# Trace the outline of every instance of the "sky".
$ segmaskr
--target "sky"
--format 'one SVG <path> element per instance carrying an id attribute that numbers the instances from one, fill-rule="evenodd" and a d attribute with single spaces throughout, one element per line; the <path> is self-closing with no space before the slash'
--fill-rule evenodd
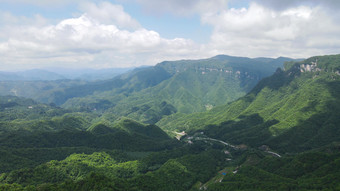
<path id="1" fill-rule="evenodd" d="M 89 0 L 0 0 L 0 70 L 4 71 L 40 68 L 118 68 L 154 65 L 165 60 L 198 59 L 211 57 L 220 54 L 225 54 L 233 56 L 258 57 L 277 57 L 282 56 L 294 58 L 305 58 L 317 55 L 340 54 L 340 0 L 287 0 L 283 1 L 273 0 L 161 0 L 109 0 L 105 1 Z"/>

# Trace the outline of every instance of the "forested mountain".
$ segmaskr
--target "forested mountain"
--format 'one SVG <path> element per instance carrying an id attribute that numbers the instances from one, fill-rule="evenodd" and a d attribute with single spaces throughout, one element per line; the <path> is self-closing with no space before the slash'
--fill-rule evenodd
<path id="1" fill-rule="evenodd" d="M 88 82 L 77 80 L 56 80 L 54 81 L 0 81 L 0 95 L 4 96 L 9 95 L 21 97 L 30 98 L 43 103 L 56 103 L 55 95 L 62 94 L 56 92 L 61 92 L 68 88 L 76 86 L 80 86 L 85 84 Z"/>
<path id="2" fill-rule="evenodd" d="M 88 82 L 80 80 L 67 80 L 45 81 L 26 81 L 22 82 L 14 81 L 0 81 L 1 95 L 11 95 L 29 98 L 45 103 L 53 103 L 57 105 L 61 105 L 69 99 L 76 97 L 82 97 L 93 94 L 96 92 L 112 91 L 113 94 L 128 93 L 146 88 L 157 84 L 165 79 L 169 78 L 169 74 L 161 68 L 156 68 L 149 67 L 145 68 L 138 68 L 128 73 L 115 77 L 111 79 L 92 82 Z"/>
<path id="3" fill-rule="evenodd" d="M 78 108 L 78 111 L 94 110 L 112 113 L 116 116 L 126 116 L 147 123 L 155 123 L 163 117 L 177 112 L 182 113 L 190 113 L 208 110 L 218 105 L 224 104 L 234 100 L 245 94 L 253 88 L 259 80 L 271 74 L 286 61 L 293 60 L 288 58 L 269 59 L 263 60 L 221 55 L 209 59 L 199 60 L 188 60 L 169 62 L 162 62 L 154 67 L 134 72 L 126 78 L 116 79 L 111 82 L 115 82 L 122 80 L 120 87 L 118 86 L 109 91 L 101 90 L 96 90 L 95 93 L 85 97 L 78 97 L 70 99 L 61 106 L 70 109 Z"/>
<path id="4" fill-rule="evenodd" d="M 175 144 L 171 138 L 159 128 L 153 125 L 145 125 L 126 118 L 123 118 L 114 122 L 100 120 L 97 115 L 93 114 L 79 113 L 72 113 L 61 108 L 44 104 L 40 104 L 30 99 L 19 98 L 12 96 L 0 97 L 0 132 L 1 172 L 14 168 L 16 166 L 23 167 L 54 159 L 60 159 L 74 152 L 80 152 L 101 151 L 107 149 L 118 149 L 126 151 L 153 151 L 172 147 L 171 145 Z M 28 153 L 34 154 L 31 157 Z"/>
<path id="5" fill-rule="evenodd" d="M 77 80 L 90 81 L 107 80 L 132 70 L 136 68 L 134 67 L 130 67 L 126 68 L 113 68 L 93 69 L 88 69 L 76 68 L 72 69 L 68 68 L 50 68 L 47 70 L 51 71 L 55 71 L 54 72 L 63 76 L 67 79 Z"/>
<path id="6" fill-rule="evenodd" d="M 340 55 L 314 57 L 298 62 L 283 58 L 274 59 L 262 58 L 253 59 L 224 56 L 217 56 L 209 59 L 192 61 L 163 62 L 154 67 L 138 69 L 110 80 L 97 82 L 68 85 L 54 92 L 52 100 L 59 100 L 59 107 L 55 104 L 43 104 L 33 100 L 14 96 L 0 96 L 0 190 L 256 190 L 340 190 L 340 128 Z M 287 61 L 282 69 L 278 68 L 283 61 Z M 149 124 L 160 120 L 156 125 Z"/>
<path id="7" fill-rule="evenodd" d="M 218 107 L 206 113 L 197 113 L 190 115 L 175 115 L 167 117 L 157 124 L 164 129 L 169 130 L 188 131 L 203 130 L 213 137 L 229 141 L 236 144 L 248 144 L 256 147 L 266 143 L 270 146 L 283 152 L 291 152 L 302 151 L 326 145 L 334 141 L 340 141 L 338 124 L 340 124 L 340 97 L 340 55 L 324 56 L 313 57 L 297 63 L 292 62 L 286 64 L 284 70 L 278 69 L 275 74 L 260 81 L 254 89 L 245 96 L 227 105 Z"/>
<path id="8" fill-rule="evenodd" d="M 235 57 L 223 55 L 219 55 L 208 59 L 196 60 L 187 60 L 167 62 L 163 62 L 153 67 L 138 68 L 130 72 L 113 78 L 109 80 L 90 82 L 72 80 L 25 82 L 1 82 L 0 89 L 1 95 L 11 95 L 27 97 L 45 103 L 54 103 L 64 108 L 82 112 L 108 112 L 117 119 L 122 116 L 126 116 L 145 123 L 156 123 L 164 116 L 176 113 L 190 113 L 208 110 L 218 105 L 224 104 L 234 100 L 244 95 L 252 89 L 259 80 L 272 74 L 278 67 L 282 67 L 284 62 L 293 60 L 292 59 L 281 57 L 276 59 L 266 58 L 257 58 L 253 59 L 242 57 Z"/>
<path id="9" fill-rule="evenodd" d="M 54 68 L 52 69 L 33 69 L 21 71 L 14 71 L 10 72 L 6 71 L 0 71 L 0 81 L 42 81 L 63 80 L 73 80 L 94 81 L 111 79 L 114 77 L 134 69 L 135 68 L 118 68 L 96 69 L 72 69 Z"/>
<path id="10" fill-rule="evenodd" d="M 44 70 L 38 69 L 31 69 L 33 70 L 29 70 L 18 72 L 0 72 L 0 81 L 30 81 L 49 80 L 55 80 L 66 79 L 65 77 L 59 74 L 52 72 Z"/>

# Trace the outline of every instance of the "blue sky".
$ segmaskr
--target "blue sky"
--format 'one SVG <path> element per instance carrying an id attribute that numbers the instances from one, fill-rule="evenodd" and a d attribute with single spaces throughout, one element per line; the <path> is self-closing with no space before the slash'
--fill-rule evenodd
<path id="1" fill-rule="evenodd" d="M 164 60 L 193 59 L 207 58 L 219 54 L 253 57 L 275 57 L 284 56 L 298 58 L 327 54 L 336 54 L 340 52 L 340 15 L 337 11 L 340 7 L 339 1 L 335 0 L 316 1 L 312 0 L 288 0 L 284 1 L 268 0 L 174 0 L 126 0 L 92 1 L 75 0 L 71 2 L 66 0 L 0 0 L 0 70 L 12 70 L 55 67 L 86 68 L 98 68 L 127 67 L 145 65 L 153 65 Z"/>
<path id="2" fill-rule="evenodd" d="M 123 5 L 125 11 L 134 18 L 138 18 L 138 22 L 145 28 L 149 30 L 154 30 L 161 34 L 164 38 L 175 38 L 177 37 L 190 38 L 198 42 L 207 43 L 212 30 L 212 26 L 202 25 L 200 21 L 200 17 L 198 14 L 188 15 L 175 15 L 168 12 L 164 13 L 153 13 L 143 9 L 143 7 L 139 4 L 134 2 L 114 1 L 110 1 L 106 1 L 115 4 Z M 3 3 L 1 6 L 1 11 L 7 11 L 13 14 L 28 17 L 33 17 L 37 14 L 41 15 L 49 19 L 58 21 L 58 20 L 70 18 L 79 12 L 79 3 L 66 3 L 56 4 L 56 6 L 50 6 L 46 4 L 18 3 L 9 1 Z M 247 6 L 247 3 L 234 3 L 238 6 L 242 5 Z"/>

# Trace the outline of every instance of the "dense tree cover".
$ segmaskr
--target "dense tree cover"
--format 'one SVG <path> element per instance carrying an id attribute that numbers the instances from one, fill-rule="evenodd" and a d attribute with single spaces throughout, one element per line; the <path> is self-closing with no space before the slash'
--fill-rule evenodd
<path id="1" fill-rule="evenodd" d="M 163 117 L 176 113 L 190 113 L 208 110 L 218 105 L 224 104 L 234 100 L 245 94 L 254 87 L 259 80 L 273 73 L 277 67 L 282 66 L 284 61 L 289 59 L 271 59 L 267 60 L 232 57 L 221 55 L 213 58 L 201 60 L 189 60 L 170 62 L 164 62 L 159 64 L 154 67 L 139 71 L 136 76 L 132 75 L 128 82 L 129 88 L 117 88 L 110 91 L 99 91 L 89 96 L 70 99 L 62 106 L 66 108 L 77 108 L 82 111 L 90 111 L 94 109 L 97 111 L 106 111 L 107 113 L 114 114 L 116 118 L 120 116 L 124 116 L 148 123 L 155 123 Z M 146 76 L 157 79 L 155 82 L 144 78 Z M 150 85 L 140 85 L 142 81 Z M 168 78 L 159 78 L 160 75 L 166 76 Z M 157 70 L 156 74 L 152 70 Z M 134 80 L 138 77 L 138 81 Z"/>
<path id="2" fill-rule="evenodd" d="M 333 141 L 340 141 L 339 137 L 340 131 L 338 127 L 339 122 L 340 104 L 340 75 L 339 71 L 340 55 L 334 55 L 332 56 L 325 56 L 313 57 L 304 61 L 287 64 L 285 71 L 278 69 L 275 74 L 260 81 L 258 85 L 249 93 L 245 96 L 227 105 L 218 107 L 208 112 L 188 115 L 175 114 L 161 120 L 157 125 L 164 129 L 194 131 L 198 129 L 204 129 L 210 136 L 220 138 L 236 144 L 244 143 L 255 147 L 265 144 L 273 148 L 282 152 L 295 152 L 307 150 L 329 144 Z"/>
<path id="3" fill-rule="evenodd" d="M 280 64 L 284 57 L 276 60 L 260 58 L 250 60 L 266 65 L 271 63 L 271 67 L 261 70 L 249 63 L 250 59 L 221 56 L 199 61 L 164 62 L 154 67 L 136 70 L 112 80 L 93 83 L 62 90 L 53 98 L 61 103 L 73 97 L 81 96 L 85 104 L 83 109 L 67 110 L 51 105 L 41 104 L 31 100 L 10 96 L 0 97 L 0 190 L 336 190 L 340 188 L 339 106 L 340 55 L 309 58 L 301 62 L 291 62 L 286 64 L 285 70 L 277 69 L 274 75 L 261 81 L 245 96 L 227 105 L 212 108 L 204 104 L 211 111 L 187 115 L 180 114 L 194 111 L 198 104 L 205 103 L 226 93 L 215 89 L 226 84 L 223 78 L 209 64 L 214 63 L 216 68 L 237 71 L 235 78 L 228 78 L 228 83 L 235 79 L 244 90 L 250 87 L 252 75 L 262 75 L 273 70 L 273 62 Z M 185 130 L 189 134 L 183 136 L 181 142 L 170 137 L 156 125 L 145 124 L 138 121 L 155 122 L 167 115 L 170 116 L 159 122 L 168 132 Z M 198 87 L 202 85 L 207 87 L 212 86 L 203 90 Z M 131 117 L 139 120 L 133 120 L 120 115 Z M 190 83 L 189 79 L 198 79 L 194 82 Z M 254 73 L 247 73 L 249 67 Z M 94 107 L 98 107 L 98 111 L 93 111 Z"/>
<path id="4" fill-rule="evenodd" d="M 145 156 L 149 153 L 141 154 L 129 153 L 129 151 L 156 151 L 170 149 L 181 145 L 155 125 L 147 125 L 125 118 L 113 122 L 98 118 L 98 115 L 85 113 L 69 113 L 65 110 L 51 106 L 39 104 L 33 101 L 10 96 L 11 97 L 1 97 L 2 114 L 0 134 L 0 190 L 67 190 L 82 189 L 87 190 L 118 189 L 126 190 L 128 185 L 137 182 L 137 179 L 123 185 L 124 180 L 138 177 L 150 169 L 156 170 L 162 166 L 167 160 L 160 163 L 158 167 L 149 168 L 148 164 L 137 161 L 141 156 Z M 32 109 L 38 106 L 43 109 L 41 114 L 31 117 L 36 112 Z M 50 110 L 57 110 L 53 114 L 45 113 Z M 168 168 L 165 164 L 163 172 Z M 112 181 L 109 184 L 103 180 Z"/>
<path id="5" fill-rule="evenodd" d="M 20 132 L 1 135 L 1 142 L 0 146 L 16 148 L 30 148 L 34 147 L 43 148 L 74 147 L 104 148 L 107 149 L 118 149 L 135 151 L 156 150 L 167 148 L 176 143 L 177 142 L 170 138 L 163 132 L 162 137 L 151 137 L 160 133 L 158 132 L 151 132 L 144 134 L 136 132 L 129 132 L 122 130 L 114 130 L 110 133 L 104 134 L 93 133 L 89 131 L 74 129 L 76 130 L 64 130 L 44 132 L 37 132 L 22 134 Z M 149 127 L 157 130 L 160 128 Z"/>
<path id="6" fill-rule="evenodd" d="M 339 162 L 340 156 L 338 151 L 334 153 L 328 153 L 316 151 L 304 153 L 294 156 L 289 156 L 281 158 L 266 157 L 262 158 L 259 162 L 254 165 L 244 165 L 240 167 L 236 174 L 231 173 L 225 176 L 221 183 L 214 184 L 209 187 L 208 190 L 337 190 L 340 188 L 339 179 Z"/>
<path id="7" fill-rule="evenodd" d="M 121 75 L 108 80 L 89 82 L 77 80 L 67 80 L 45 81 L 29 81 L 27 82 L 7 81 L 0 82 L 0 95 L 13 95 L 31 98 L 44 103 L 53 103 L 59 105 L 63 104 L 69 99 L 76 97 L 81 97 L 105 91 L 113 91 L 110 93 L 117 94 L 124 93 L 127 95 L 132 92 L 140 90 L 157 84 L 165 79 L 169 78 L 170 76 L 162 67 L 150 67 L 146 68 L 137 69 L 127 74 Z M 106 104 L 106 99 L 102 101 Z"/>
<path id="8" fill-rule="evenodd" d="M 111 155 L 104 152 L 96 152 L 90 155 L 84 154 L 74 154 L 61 161 L 51 161 L 33 168 L 26 168 L 5 173 L 0 176 L 1 188 L 14 188 L 16 187 L 24 189 L 45 187 L 45 189 L 64 189 L 69 190 L 85 186 L 96 190 L 109 189 L 116 189 L 139 190 L 188 190 L 198 181 L 205 182 L 216 173 L 216 170 L 225 164 L 224 155 L 220 150 L 199 151 L 189 147 L 182 148 L 187 152 L 179 154 L 178 150 L 167 151 L 167 159 L 163 161 L 156 159 L 150 155 L 138 161 L 119 162 L 114 159 L 115 153 Z M 157 161 L 160 166 L 151 168 L 149 160 Z M 154 153 L 152 156 L 162 156 L 163 153 Z M 98 180 L 98 183 L 94 180 Z"/>
<path id="9" fill-rule="evenodd" d="M 22 168 L 35 166 L 51 160 L 61 160 L 73 153 L 92 153 L 96 151 L 122 150 L 126 151 L 156 151 L 164 149 L 170 149 L 181 143 L 169 137 L 168 135 L 155 125 L 147 125 L 125 118 L 113 122 L 98 118 L 98 114 L 84 113 L 68 113 L 69 111 L 56 107 L 37 103 L 32 100 L 11 96 L 7 96 L 0 99 L 1 108 L 0 113 L 0 130 L 0 173 Z"/>
<path id="10" fill-rule="evenodd" d="M 31 99 L 26 99 L 20 98 L 13 96 L 0 96 L 0 121 L 3 121 L 10 122 L 14 120 L 19 121 L 25 121 L 37 119 L 48 118 L 62 115 L 66 113 L 66 111 L 60 108 L 56 107 L 52 105 L 41 104 L 36 102 Z"/>
<path id="11" fill-rule="evenodd" d="M 14 81 L 4 82 L 0 82 L 0 95 L 6 95 L 8 94 L 32 98 L 38 101 L 46 103 L 54 103 L 65 108 L 75 111 L 100 113 L 105 112 L 112 114 L 115 119 L 124 116 L 140 121 L 152 124 L 157 122 L 164 116 L 170 115 L 174 113 L 190 113 L 208 110 L 218 105 L 227 103 L 236 99 L 248 92 L 261 79 L 272 74 L 277 67 L 281 67 L 285 61 L 293 60 L 288 58 L 268 59 L 261 58 L 255 59 L 220 55 L 209 59 L 195 60 L 187 60 L 168 62 L 163 62 L 153 67 L 138 68 L 128 73 L 104 81 L 88 82 L 73 80 L 43 81 L 19 83 Z"/>
<path id="12" fill-rule="evenodd" d="M 340 144 L 335 144 L 325 151 L 317 150 L 280 158 L 269 155 L 262 151 L 247 150 L 234 155 L 235 162 L 226 162 L 224 153 L 209 146 L 200 147 L 200 151 L 191 146 L 187 146 L 170 151 L 154 153 L 138 160 L 124 162 L 114 159 L 116 153 L 108 154 L 104 152 L 96 152 L 92 154 L 74 154 L 61 161 L 54 160 L 33 168 L 25 168 L 0 175 L 0 189 L 17 190 L 98 190 L 201 190 L 203 187 L 208 190 L 335 190 L 339 188 L 340 156 L 338 149 Z M 150 160 L 160 163 L 157 167 L 151 168 Z M 160 157 L 167 154 L 166 160 L 158 160 L 156 155 Z M 224 175 L 219 172 L 222 168 L 227 168 Z M 328 150 L 331 147 L 337 147 L 332 151 Z M 215 176 L 219 178 L 211 178 Z"/>
<path id="13" fill-rule="evenodd" d="M 56 80 L 54 81 L 23 81 L 25 82 L 17 81 L 0 81 L 0 95 L 3 96 L 9 95 L 21 97 L 30 98 L 40 102 L 49 104 L 52 103 L 56 103 L 55 97 L 60 94 L 66 89 L 71 87 L 83 85 L 89 82 L 78 80 Z"/>

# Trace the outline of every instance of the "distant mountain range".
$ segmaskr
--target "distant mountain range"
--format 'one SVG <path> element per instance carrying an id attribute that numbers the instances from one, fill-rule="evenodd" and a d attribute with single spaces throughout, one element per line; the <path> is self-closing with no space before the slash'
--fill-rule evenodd
<path id="1" fill-rule="evenodd" d="M 53 69 L 36 69 L 14 72 L 8 72 L 0 71 L 0 81 L 46 81 L 59 80 L 72 79 L 90 81 L 103 80 L 110 79 L 135 68 L 119 68 L 97 69 L 69 69 L 55 68 Z"/>
<path id="2" fill-rule="evenodd" d="M 169 115 L 175 113 L 188 113 L 199 112 L 209 110 L 215 106 L 227 103 L 236 99 L 244 95 L 254 87 L 259 80 L 274 73 L 278 67 L 282 67 L 284 62 L 294 60 L 289 58 L 265 59 L 253 59 L 241 57 L 235 57 L 223 55 L 219 55 L 209 59 L 195 60 L 187 60 L 167 62 L 163 62 L 153 67 L 136 70 L 108 81 L 96 85 L 86 84 L 80 88 L 84 94 L 75 91 L 78 87 L 72 87 L 72 97 L 66 88 L 61 96 L 70 98 L 61 106 L 68 109 L 78 109 L 78 111 L 89 111 L 93 110 L 105 112 L 112 114 L 117 117 L 124 116 L 132 118 L 136 120 L 148 123 L 154 123 L 161 119 L 164 115 Z"/>
<path id="3" fill-rule="evenodd" d="M 219 55 L 208 59 L 196 60 L 185 60 L 160 63 L 153 67 L 147 67 L 139 68 L 112 78 L 112 79 L 93 82 L 75 81 L 64 80 L 43 82 L 25 82 L 25 85 L 17 82 L 1 82 L 0 91 L 2 95 L 13 95 L 31 98 L 44 103 L 54 103 L 68 109 L 80 111 L 90 111 L 95 110 L 99 112 L 107 112 L 113 114 L 117 118 L 121 116 L 126 116 L 147 123 L 154 123 L 161 119 L 164 115 L 169 115 L 175 113 L 190 113 L 208 110 L 218 105 L 224 104 L 234 100 L 244 95 L 254 87 L 259 80 L 274 73 L 278 67 L 282 67 L 284 62 L 289 61 L 293 61 L 293 59 L 281 57 L 276 59 L 268 58 L 258 58 L 252 59 L 244 57 L 235 57 L 224 55 Z"/>
<path id="4" fill-rule="evenodd" d="M 47 80 L 54 80 L 65 79 L 65 77 L 56 73 L 38 69 L 32 69 L 34 70 L 30 70 L 19 72 L 0 72 L 0 81 L 28 81 Z"/>
<path id="5" fill-rule="evenodd" d="M 0 82 L 0 92 L 12 95 L 0 96 L 0 190 L 175 190 L 213 190 L 340 190 L 340 55 L 317 56 L 302 60 L 294 60 L 287 58 L 245 58 L 220 55 L 209 59 L 163 62 L 153 67 L 139 68 L 110 79 L 92 82 L 76 80 L 34 81 L 10 81 Z M 19 97 L 14 95 L 23 95 L 32 99 Z"/>

